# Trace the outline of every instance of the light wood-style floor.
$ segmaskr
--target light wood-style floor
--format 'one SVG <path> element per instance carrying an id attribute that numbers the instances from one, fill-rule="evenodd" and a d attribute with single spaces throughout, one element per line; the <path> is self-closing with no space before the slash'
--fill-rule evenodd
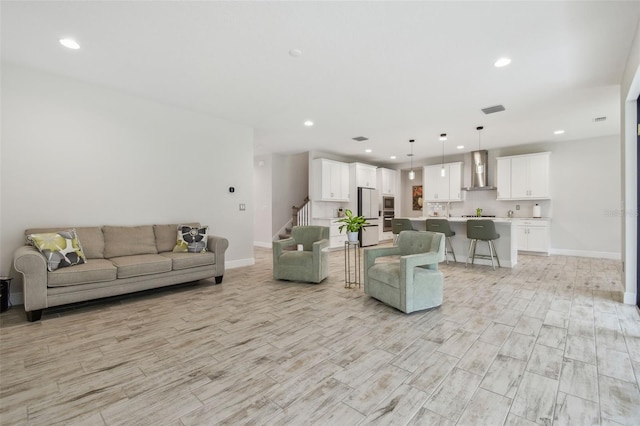
<path id="1" fill-rule="evenodd" d="M 366 296 L 361 288 L 344 289 L 343 252 L 331 252 L 331 277 L 319 285 L 273 281 L 270 249 L 256 249 L 256 266 L 228 270 L 221 286 L 208 282 L 64 309 L 45 311 L 42 322 L 27 323 L 20 305 L 0 315 L 0 424 L 63 425 L 210 425 L 214 424 L 323 425 L 389 424 L 400 425 L 596 425 L 640 425 L 640 319 L 636 307 L 622 304 L 621 262 L 586 258 L 521 256 L 517 268 L 493 270 L 487 266 L 441 265 L 445 278 L 445 301 L 438 309 L 406 315 Z"/>

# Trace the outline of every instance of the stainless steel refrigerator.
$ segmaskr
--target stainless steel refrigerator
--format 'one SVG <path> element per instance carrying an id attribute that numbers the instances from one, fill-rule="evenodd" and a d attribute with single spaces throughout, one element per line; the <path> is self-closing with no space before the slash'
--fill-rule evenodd
<path id="1" fill-rule="evenodd" d="M 358 187 L 358 191 L 357 214 L 365 217 L 368 223 L 359 233 L 360 247 L 375 245 L 379 243 L 379 232 L 378 228 L 379 224 L 378 193 L 376 189 L 362 187 Z"/>

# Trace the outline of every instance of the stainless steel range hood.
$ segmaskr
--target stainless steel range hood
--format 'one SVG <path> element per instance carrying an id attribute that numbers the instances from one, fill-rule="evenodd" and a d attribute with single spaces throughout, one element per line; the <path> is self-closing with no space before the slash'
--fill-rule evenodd
<path id="1" fill-rule="evenodd" d="M 488 186 L 488 151 L 486 150 L 471 151 L 471 186 L 462 189 L 469 191 L 484 190 L 495 190 L 495 187 Z"/>

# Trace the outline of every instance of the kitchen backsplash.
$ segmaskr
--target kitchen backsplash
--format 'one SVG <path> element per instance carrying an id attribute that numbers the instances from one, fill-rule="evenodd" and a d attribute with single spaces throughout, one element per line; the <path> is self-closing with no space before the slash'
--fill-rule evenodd
<path id="1" fill-rule="evenodd" d="M 337 217 L 337 212 L 338 208 L 343 208 L 344 211 L 348 203 L 344 202 L 338 202 L 316 201 L 312 201 L 312 218 L 333 218 Z"/>
<path id="2" fill-rule="evenodd" d="M 541 208 L 541 217 L 552 217 L 551 206 L 551 200 L 501 201 L 496 200 L 496 191 L 487 190 L 485 191 L 467 191 L 464 202 L 454 202 L 450 203 L 449 212 L 449 216 L 476 215 L 476 208 L 482 208 L 482 215 L 494 215 L 497 217 L 508 217 L 508 210 L 513 210 L 513 218 L 529 218 L 533 216 L 533 206 L 538 203 Z M 424 216 L 428 216 L 428 210 L 429 204 L 424 208 Z M 446 213 L 446 203 L 441 203 L 443 213 Z M 517 205 L 521 206 L 519 210 L 516 209 Z"/>

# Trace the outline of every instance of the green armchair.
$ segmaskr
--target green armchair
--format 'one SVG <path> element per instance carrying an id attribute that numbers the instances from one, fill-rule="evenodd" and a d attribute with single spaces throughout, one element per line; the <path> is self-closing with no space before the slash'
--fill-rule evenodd
<path id="1" fill-rule="evenodd" d="M 315 226 L 294 226 L 290 238 L 273 242 L 273 273 L 274 279 L 281 280 L 299 281 L 319 283 L 327 277 L 329 269 L 328 262 L 328 252 L 324 249 L 329 247 L 329 227 Z M 298 244 L 302 244 L 303 250 L 296 250 Z M 288 247 L 293 247 L 293 250 L 284 250 Z"/>
<path id="2" fill-rule="evenodd" d="M 438 269 L 438 263 L 445 260 L 445 238 L 443 234 L 425 231 L 401 231 L 398 237 L 397 245 L 392 247 L 368 248 L 364 249 L 364 290 L 366 294 L 406 313 L 441 306 L 443 299 L 443 275 Z M 399 259 L 389 258 L 382 262 L 375 262 L 379 257 L 399 256 Z"/>

